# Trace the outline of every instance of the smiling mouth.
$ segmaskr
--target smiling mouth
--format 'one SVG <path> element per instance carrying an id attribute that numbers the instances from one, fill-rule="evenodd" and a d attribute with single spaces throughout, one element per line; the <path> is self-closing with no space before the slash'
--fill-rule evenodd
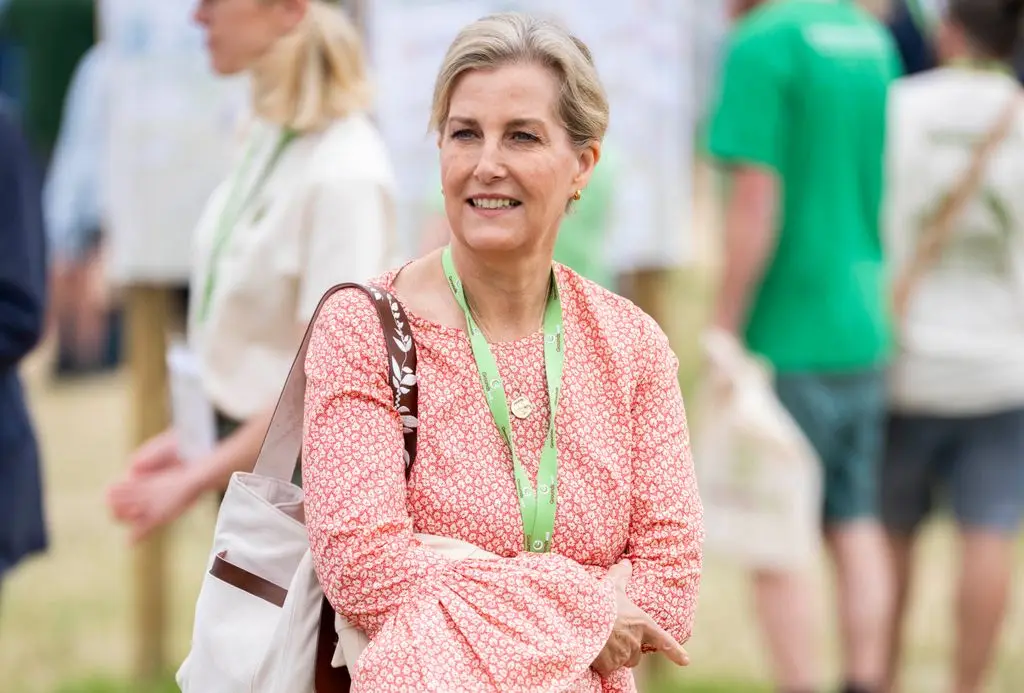
<path id="1" fill-rule="evenodd" d="M 467 202 L 473 207 L 479 209 L 497 210 L 504 209 L 508 209 L 520 206 L 522 204 L 520 201 L 508 198 L 470 198 Z"/>

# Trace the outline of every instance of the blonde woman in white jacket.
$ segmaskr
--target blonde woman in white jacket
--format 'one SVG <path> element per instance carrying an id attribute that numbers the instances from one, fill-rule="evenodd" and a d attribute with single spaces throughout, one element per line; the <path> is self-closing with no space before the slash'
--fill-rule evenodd
<path id="1" fill-rule="evenodd" d="M 176 433 L 167 430 L 134 452 L 126 476 L 111 488 L 108 501 L 116 517 L 129 526 L 135 541 L 179 516 L 202 494 L 224 488 L 232 472 L 252 468 L 282 384 L 307 324 L 323 292 L 335 282 L 366 280 L 384 270 L 392 229 L 393 174 L 383 141 L 366 114 L 370 99 L 361 42 L 356 29 L 340 10 L 318 0 L 199 0 L 194 19 L 205 29 L 212 68 L 224 76 L 247 72 L 251 77 L 254 118 L 235 167 L 210 199 L 195 234 L 195 258 L 189 298 L 188 343 L 198 363 L 202 387 L 215 413 L 218 444 L 201 459 L 184 462 Z"/>

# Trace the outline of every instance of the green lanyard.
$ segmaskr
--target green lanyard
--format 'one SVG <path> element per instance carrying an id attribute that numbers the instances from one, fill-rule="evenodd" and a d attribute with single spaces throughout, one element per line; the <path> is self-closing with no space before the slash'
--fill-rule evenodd
<path id="1" fill-rule="evenodd" d="M 510 450 L 524 531 L 524 549 L 534 553 L 550 552 L 554 528 L 557 493 L 557 476 L 558 466 L 555 421 L 561 389 L 564 360 L 563 343 L 562 308 L 556 280 L 552 272 L 547 303 L 544 315 L 544 357 L 550 409 L 548 432 L 541 454 L 536 483 L 536 491 L 518 457 L 514 444 L 507 398 L 495 359 L 488 343 L 471 314 L 462 285 L 453 264 L 450 247 L 446 247 L 442 256 L 443 268 L 454 296 L 465 314 L 471 346 L 480 376 L 485 396 L 494 421 L 502 438 Z"/>
<path id="2" fill-rule="evenodd" d="M 234 175 L 232 187 L 219 217 L 198 315 L 198 322 L 203 324 L 208 315 L 215 286 L 220 259 L 226 248 L 232 234 L 246 208 L 262 187 L 287 148 L 297 138 L 298 133 L 290 129 L 284 129 L 281 134 L 276 145 L 258 179 L 256 179 L 243 197 L 246 177 L 257 148 L 256 143 L 251 144 L 241 165 Z"/>

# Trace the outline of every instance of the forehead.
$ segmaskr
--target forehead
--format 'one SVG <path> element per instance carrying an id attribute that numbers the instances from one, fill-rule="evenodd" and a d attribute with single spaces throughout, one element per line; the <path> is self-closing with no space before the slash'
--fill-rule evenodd
<path id="1" fill-rule="evenodd" d="M 493 69 L 470 71 L 461 76 L 455 85 L 451 96 L 449 118 L 470 118 L 481 121 L 487 119 L 542 119 L 551 120 L 556 118 L 559 87 L 556 75 L 549 69 L 535 64 L 512 64 Z"/>

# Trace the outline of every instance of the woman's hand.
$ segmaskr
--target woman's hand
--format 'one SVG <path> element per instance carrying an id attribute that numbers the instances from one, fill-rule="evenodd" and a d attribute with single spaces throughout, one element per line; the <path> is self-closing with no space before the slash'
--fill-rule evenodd
<path id="1" fill-rule="evenodd" d="M 193 467 L 177 466 L 130 477 L 113 485 L 109 491 L 108 500 L 116 518 L 129 526 L 132 541 L 137 542 L 146 538 L 155 530 L 172 522 L 182 515 L 194 502 L 203 491 L 202 478 Z"/>
<path id="2" fill-rule="evenodd" d="M 132 541 L 140 541 L 156 529 L 176 519 L 189 507 L 202 491 L 202 481 L 194 470 L 185 465 L 180 456 L 176 438 L 173 432 L 169 430 L 150 439 L 137 450 L 130 460 L 126 476 L 112 485 L 108 492 L 108 504 L 115 518 L 130 527 Z"/>
<path id="3" fill-rule="evenodd" d="M 180 468 L 184 465 L 180 455 L 176 436 L 172 428 L 151 438 L 140 446 L 131 457 L 128 467 L 128 474 L 132 477 L 144 476 L 171 469 Z"/>
<path id="4" fill-rule="evenodd" d="M 645 652 L 663 652 L 672 661 L 680 666 L 688 666 L 689 660 L 688 655 L 679 643 L 647 614 L 633 603 L 625 591 L 631 577 L 631 565 L 629 561 L 623 561 L 612 567 L 608 574 L 616 589 L 617 617 L 610 636 L 601 652 L 592 664 L 592 668 L 604 677 L 622 667 L 636 668 Z"/>

